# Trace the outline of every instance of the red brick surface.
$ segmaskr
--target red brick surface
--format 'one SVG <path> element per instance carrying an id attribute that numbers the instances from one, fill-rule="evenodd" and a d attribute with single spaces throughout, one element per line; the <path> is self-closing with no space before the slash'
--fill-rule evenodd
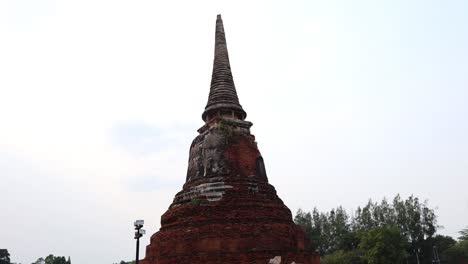
<path id="1" fill-rule="evenodd" d="M 273 186 L 268 183 L 266 177 L 258 177 L 256 162 L 260 155 L 253 136 L 248 133 L 232 133 L 222 138 L 216 149 L 222 155 L 215 155 L 219 160 L 213 161 L 225 164 L 229 169 L 229 174 L 221 176 L 217 175 L 208 175 L 188 180 L 183 189 L 176 197 L 190 194 L 192 189 L 208 183 L 218 183 L 223 193 L 221 199 L 215 201 L 211 201 L 201 194 L 194 194 L 193 198 L 188 200 L 176 199 L 161 219 L 161 229 L 151 237 L 151 244 L 147 246 L 145 264 L 197 263 L 267 263 L 276 256 L 282 256 L 282 263 L 293 263 L 314 264 L 319 263 L 319 256 L 310 249 L 310 245 L 305 239 L 303 230 L 293 222 L 291 212 L 277 195 Z M 213 127 L 208 133 L 214 134 L 221 133 Z M 203 163 L 203 157 L 197 157 L 199 164 Z M 193 152 L 193 155 L 200 155 L 202 152 Z M 198 166 L 195 161 L 194 167 Z"/>

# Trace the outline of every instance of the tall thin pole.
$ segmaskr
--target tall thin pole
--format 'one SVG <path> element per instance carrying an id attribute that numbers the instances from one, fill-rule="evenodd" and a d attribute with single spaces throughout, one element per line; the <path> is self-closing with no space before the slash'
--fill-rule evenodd
<path id="1" fill-rule="evenodd" d="M 143 229 L 142 229 L 144 222 L 143 220 L 136 220 L 134 224 L 136 232 L 135 233 L 135 237 L 133 237 L 137 240 L 136 243 L 136 258 L 135 263 L 138 264 L 139 262 L 139 239 L 145 234 L 145 230 Z"/>
<path id="2" fill-rule="evenodd" d="M 139 262 L 139 237 L 137 238 L 136 247 L 136 264 L 140 263 Z"/>

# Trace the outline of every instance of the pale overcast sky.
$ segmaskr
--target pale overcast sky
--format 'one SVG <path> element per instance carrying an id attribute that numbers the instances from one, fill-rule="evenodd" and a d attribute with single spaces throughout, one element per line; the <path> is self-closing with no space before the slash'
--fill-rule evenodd
<path id="1" fill-rule="evenodd" d="M 146 230 L 151 234 L 158 230 L 160 218 L 184 183 L 190 144 L 202 122 L 201 115 L 207 100 L 212 67 L 216 14 L 223 15 L 232 69 L 241 104 L 247 112 L 266 164 L 269 179 L 293 213 L 299 208 L 326 210 L 342 205 L 350 211 L 370 199 L 392 198 L 399 193 L 404 197 L 414 194 L 436 208 L 442 234 L 457 236 L 457 232 L 468 225 L 468 48 L 468 1 L 389 0 L 385 1 L 220 1 L 22 0 L 0 0 L 0 248 L 8 248 L 14 261 L 26 264 L 49 254 L 70 256 L 75 264 L 106 264 L 134 258 L 133 219 L 146 219 Z M 142 252 L 150 239 L 148 234 L 142 242 Z"/>

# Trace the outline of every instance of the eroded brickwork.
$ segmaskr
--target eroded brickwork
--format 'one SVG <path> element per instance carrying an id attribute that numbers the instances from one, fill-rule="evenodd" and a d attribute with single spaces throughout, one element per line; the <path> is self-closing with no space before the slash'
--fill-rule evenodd
<path id="1" fill-rule="evenodd" d="M 144 264 L 165 264 L 186 263 L 197 264 L 234 263 L 238 264 L 249 263 L 288 263 L 319 264 L 319 257 L 311 248 L 309 242 L 305 239 L 303 230 L 293 222 L 291 212 L 277 195 L 275 189 L 268 181 L 263 159 L 257 147 L 254 136 L 250 134 L 251 123 L 244 120 L 246 115 L 239 103 L 230 71 L 228 59 L 221 19 L 218 15 L 217 26 L 216 49 L 225 50 L 225 53 L 214 52 L 225 56 L 216 61 L 216 54 L 214 68 L 224 66 L 223 70 L 213 69 L 213 75 L 218 81 L 212 83 L 209 102 L 203 116 L 206 124 L 198 130 L 199 134 L 194 140 L 190 148 L 189 162 L 185 184 L 161 219 L 161 229 L 151 237 L 150 245 L 147 246 Z"/>

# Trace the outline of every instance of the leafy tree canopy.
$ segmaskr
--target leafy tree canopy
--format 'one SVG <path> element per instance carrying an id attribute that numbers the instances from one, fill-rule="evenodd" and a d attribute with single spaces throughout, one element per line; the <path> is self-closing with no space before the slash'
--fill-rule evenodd
<path id="1" fill-rule="evenodd" d="M 330 263 L 339 258 L 342 263 L 347 263 L 343 258 L 347 258 L 354 254 L 361 254 L 363 258 L 367 255 L 364 250 L 372 250 L 368 247 L 360 248 L 360 244 L 365 237 L 368 242 L 374 233 L 367 233 L 380 231 L 379 235 L 391 237 L 391 233 L 397 230 L 406 243 L 405 247 L 408 264 L 417 263 L 431 263 L 434 256 L 433 246 L 441 244 L 444 249 L 451 246 L 455 240 L 446 239 L 439 237 L 435 241 L 435 234 L 438 228 L 435 210 L 429 207 L 427 201 L 422 201 L 413 195 L 404 200 L 398 195 L 389 202 L 385 197 L 381 202 L 370 201 L 363 207 L 359 207 L 351 216 L 340 206 L 327 212 L 320 212 L 315 208 L 310 212 L 298 211 L 294 219 L 296 223 L 304 227 L 306 235 L 313 244 L 313 248 L 319 252 L 323 261 Z M 372 248 L 380 252 L 384 248 Z M 403 255 L 398 251 L 398 256 Z M 370 259 L 368 254 L 366 259 Z"/>
<path id="2" fill-rule="evenodd" d="M 10 255 L 7 249 L 0 249 L 0 264 L 8 264 L 12 263 L 10 261 Z"/>
<path id="3" fill-rule="evenodd" d="M 461 236 L 457 238 L 461 241 L 468 241 L 468 227 L 464 229 L 459 232 Z"/>
<path id="4" fill-rule="evenodd" d="M 468 261 L 468 240 L 464 240 L 459 242 L 455 245 L 446 250 L 445 253 L 448 257 L 450 261 L 455 263 L 463 261 Z"/>
<path id="5" fill-rule="evenodd" d="M 55 256 L 51 254 L 46 257 L 47 258 L 42 258 L 42 257 L 38 259 L 34 262 L 31 264 L 71 264 L 70 256 L 69 258 L 68 256 L 68 260 L 63 256 Z"/>
<path id="6" fill-rule="evenodd" d="M 404 263 L 406 258 L 407 241 L 403 235 L 400 232 L 399 228 L 390 226 L 382 226 L 380 227 L 376 227 L 362 234 L 359 246 L 363 253 L 363 257 L 368 264 L 393 264 Z"/>
<path id="7" fill-rule="evenodd" d="M 366 264 L 365 260 L 362 258 L 361 253 L 359 250 L 346 251 L 342 250 L 339 250 L 331 254 L 324 256 L 321 260 L 321 264 Z"/>

